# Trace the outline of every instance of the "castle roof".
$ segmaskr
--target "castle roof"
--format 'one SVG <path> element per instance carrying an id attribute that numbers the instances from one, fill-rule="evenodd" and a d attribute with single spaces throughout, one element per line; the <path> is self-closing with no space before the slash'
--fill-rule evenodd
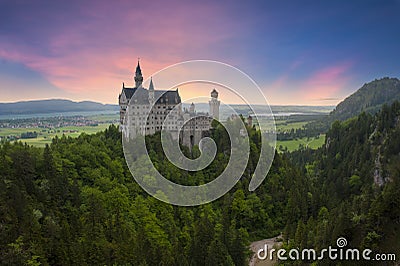
<path id="1" fill-rule="evenodd" d="M 133 95 L 135 92 L 137 88 L 128 88 L 124 87 L 123 89 L 123 93 L 124 93 L 127 99 L 130 99 Z"/>
<path id="2" fill-rule="evenodd" d="M 132 98 L 136 101 L 137 104 L 149 104 L 149 92 L 147 89 L 141 88 L 125 88 L 127 87 L 123 88 L 123 92 L 128 100 Z M 155 97 L 153 98 L 157 99 L 156 104 L 164 104 L 162 103 L 176 104 L 181 103 L 181 99 L 179 95 L 178 91 L 155 90 L 154 93 Z"/>

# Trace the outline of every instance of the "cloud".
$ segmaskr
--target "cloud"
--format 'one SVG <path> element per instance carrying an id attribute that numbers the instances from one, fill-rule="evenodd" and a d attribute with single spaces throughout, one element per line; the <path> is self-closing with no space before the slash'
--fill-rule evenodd
<path id="1" fill-rule="evenodd" d="M 69 95 L 59 89 L 45 79 L 41 74 L 30 69 L 21 64 L 4 60 L 0 60 L 0 76 L 1 84 L 0 82 L 1 102 L 8 101 L 36 99 L 51 98 L 69 98 Z"/>
<path id="2" fill-rule="evenodd" d="M 351 80 L 350 69 L 354 62 L 348 61 L 343 62 L 330 66 L 326 67 L 311 74 L 307 79 L 303 81 L 300 87 L 299 93 L 305 99 L 312 100 L 326 98 L 337 98 L 338 95 L 341 95 L 341 91 L 345 89 L 348 82 Z"/>
<path id="3" fill-rule="evenodd" d="M 342 99 L 335 97 L 329 97 L 327 98 L 320 98 L 314 99 L 317 101 L 337 101 Z"/>
<path id="4" fill-rule="evenodd" d="M 395 33 L 399 20 L 393 4 L 381 5 L 364 4 L 361 11 L 354 15 L 354 8 L 360 9 L 359 4 L 347 5 L 327 4 L 313 5 L 312 9 L 300 4 L 257 2 L 245 6 L 241 1 L 161 1 L 123 0 L 111 3 L 105 0 L 67 1 L 38 0 L 34 1 L 4 1 L 0 3 L 0 59 L 18 63 L 38 74 L 52 86 L 64 91 L 76 100 L 88 99 L 111 103 L 115 103 L 122 81 L 130 86 L 137 56 L 141 58 L 145 78 L 168 65 L 191 59 L 204 59 L 217 60 L 231 64 L 245 71 L 261 85 L 271 102 L 288 103 L 314 103 L 323 98 L 342 98 L 358 85 L 368 80 L 398 73 L 399 52 L 396 54 L 399 37 Z M 32 86 L 29 82 L 22 79 L 20 83 Z M 1 95 L 5 94 L 4 88 L 0 90 Z"/>
<path id="5" fill-rule="evenodd" d="M 20 63 L 33 71 L 40 73 L 54 86 L 79 97 L 86 97 L 107 102 L 115 102 L 120 89 L 120 84 L 124 81 L 128 84 L 132 83 L 133 70 L 136 65 L 136 58 L 140 55 L 144 73 L 148 77 L 153 73 L 171 64 L 190 59 L 196 59 L 210 55 L 217 55 L 218 51 L 209 50 L 204 47 L 212 47 L 216 44 L 224 42 L 236 33 L 228 30 L 231 26 L 228 21 L 224 20 L 224 11 L 217 5 L 193 4 L 189 5 L 160 2 L 157 6 L 147 3 L 140 4 L 129 1 L 125 1 L 116 6 L 97 1 L 91 5 L 72 5 L 61 15 L 52 5 L 46 13 L 33 6 L 35 14 L 16 12 L 23 19 L 19 22 L 12 18 L 13 23 L 23 23 L 19 26 L 13 25 L 15 31 L 18 27 L 18 32 L 7 32 L 7 36 L 0 35 L 0 58 Z M 32 23 L 32 27 L 25 28 L 28 22 Z M 43 15 L 40 19 L 35 16 L 39 14 Z M 239 24 L 231 27 L 240 28 Z M 208 31 L 212 28 L 213 34 Z"/>
<path id="6" fill-rule="evenodd" d="M 307 61 L 303 59 L 301 60 L 296 60 L 288 64 L 287 69 L 275 80 L 262 86 L 269 101 L 275 104 L 318 104 L 325 105 L 330 100 L 330 104 L 338 102 L 346 96 L 350 82 L 353 78 L 350 70 L 354 63 L 353 61 L 344 61 L 325 66 L 316 70 L 307 72 L 302 75 L 298 74 L 303 66 L 307 67 Z"/>

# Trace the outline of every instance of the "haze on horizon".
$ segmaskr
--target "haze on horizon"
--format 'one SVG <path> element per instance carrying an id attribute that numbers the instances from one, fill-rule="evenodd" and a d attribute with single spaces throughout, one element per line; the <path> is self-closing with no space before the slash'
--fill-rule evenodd
<path id="1" fill-rule="evenodd" d="M 62 98 L 78 101 L 88 100 L 115 104 L 123 82 L 130 87 L 133 82 L 133 73 L 139 56 L 145 78 L 169 65 L 192 59 L 206 59 L 220 61 L 237 67 L 256 81 L 272 105 L 335 105 L 367 82 L 384 77 L 399 77 L 400 54 L 398 48 L 400 37 L 397 33 L 400 26 L 400 0 L 384 1 L 282 1 L 278 3 L 271 1 L 255 1 L 247 3 L 240 1 L 203 1 L 199 2 L 181 1 L 120 1 L 113 3 L 106 1 L 76 1 L 61 2 L 39 0 L 35 1 L 1 1 L 0 9 L 0 102 Z M 226 103 L 235 102 L 227 97 Z M 183 97 L 191 97 L 190 92 Z"/>

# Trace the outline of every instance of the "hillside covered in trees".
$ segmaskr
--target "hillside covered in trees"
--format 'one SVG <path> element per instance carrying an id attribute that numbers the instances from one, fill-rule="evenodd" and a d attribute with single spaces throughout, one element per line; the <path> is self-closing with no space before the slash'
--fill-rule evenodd
<path id="1" fill-rule="evenodd" d="M 300 172 L 291 167 L 287 160 L 277 154 L 267 181 L 254 193 L 248 191 L 249 178 L 257 162 L 261 134 L 253 128 L 249 128 L 251 144 L 251 158 L 245 175 L 231 191 L 217 201 L 197 207 L 177 207 L 156 200 L 141 189 L 132 177 L 125 164 L 120 133 L 116 127 L 111 126 L 106 131 L 93 135 L 82 134 L 77 138 L 55 138 L 50 146 L 43 149 L 28 146 L 21 143 L 2 143 L 0 150 L 0 254 L 2 265 L 188 265 L 246 265 L 249 257 L 248 245 L 250 241 L 277 235 L 282 231 L 291 212 L 290 197 L 300 193 L 298 184 L 302 183 Z M 147 141 L 153 161 L 161 172 L 176 182 L 190 184 L 207 182 L 213 178 L 215 173 L 222 171 L 228 160 L 229 143 L 223 127 L 217 127 L 213 134 L 218 147 L 218 153 L 215 160 L 205 171 L 193 173 L 180 170 L 172 166 L 160 151 L 159 135 L 149 137 Z"/>
<path id="2" fill-rule="evenodd" d="M 399 259 L 400 252 L 400 102 L 395 102 L 390 106 L 384 105 L 381 111 L 375 115 L 365 113 L 343 122 L 335 121 L 326 136 L 325 146 L 316 151 L 308 150 L 297 151 L 289 155 L 293 163 L 302 168 L 309 188 L 306 204 L 299 206 L 294 215 L 293 220 L 298 222 L 296 227 L 293 222 L 286 227 L 286 238 L 291 240 L 286 247 L 317 248 L 321 249 L 335 242 L 338 237 L 345 237 L 349 242 L 348 246 L 362 248 L 371 248 L 374 252 L 387 253 L 396 253 Z"/>
<path id="3" fill-rule="evenodd" d="M 329 118 L 331 122 L 338 120 L 342 121 L 355 116 L 363 112 L 374 114 L 380 110 L 384 104 L 389 105 L 395 101 L 400 101 L 400 80 L 396 78 L 390 78 L 386 77 L 381 79 L 377 79 L 371 82 L 365 84 L 359 89 L 340 103 L 337 106 L 330 114 Z"/>
<path id="4" fill-rule="evenodd" d="M 83 134 L 76 138 L 55 138 L 50 146 L 37 148 L 19 143 L 2 142 L 0 148 L 0 264 L 9 265 L 246 265 L 250 256 L 248 246 L 251 241 L 277 236 L 283 231 L 284 248 L 315 248 L 319 250 L 335 243 L 339 236 L 345 236 L 351 247 L 370 248 L 375 252 L 391 252 L 400 257 L 400 141 L 400 104 L 396 102 L 375 115 L 365 113 L 344 122 L 335 122 L 327 134 L 325 146 L 316 151 L 307 149 L 289 154 L 276 154 L 271 170 L 261 186 L 254 192 L 247 191 L 250 177 L 257 163 L 260 144 L 260 131 L 248 127 L 251 155 L 245 174 L 232 190 L 221 198 L 209 204 L 196 207 L 177 207 L 156 200 L 141 189 L 133 179 L 125 164 L 120 135 L 117 127 L 111 126 L 103 132 L 92 135 Z M 175 182 L 190 185 L 208 182 L 223 170 L 229 158 L 229 143 L 226 131 L 218 125 L 212 134 L 219 151 L 212 164 L 202 171 L 196 172 L 183 171 L 170 164 L 161 150 L 159 133 L 146 139 L 154 163 L 161 173 Z M 183 147 L 183 152 L 196 158 L 198 149 L 190 153 Z"/>
<path id="5" fill-rule="evenodd" d="M 384 105 L 390 105 L 396 101 L 400 101 L 400 80 L 397 78 L 390 78 L 386 77 L 381 79 L 377 79 L 371 82 L 365 84 L 354 93 L 349 96 L 337 105 L 333 111 L 326 117 L 322 119 L 318 119 L 307 124 L 298 133 L 294 135 L 295 137 L 308 136 L 316 136 L 329 130 L 333 122 L 337 120 L 343 121 L 356 116 L 363 112 L 373 114 L 379 112 Z"/>

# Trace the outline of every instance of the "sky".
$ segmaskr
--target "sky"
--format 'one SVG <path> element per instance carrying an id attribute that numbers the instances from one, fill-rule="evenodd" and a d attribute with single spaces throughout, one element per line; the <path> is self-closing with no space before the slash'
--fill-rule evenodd
<path id="1" fill-rule="evenodd" d="M 259 85 L 271 105 L 335 105 L 367 82 L 384 77 L 400 77 L 400 0 L 384 1 L 224 1 L 181 1 L 177 0 L 167 1 L 108 1 L 0 0 L 0 102 L 7 102 L 38 99 L 64 98 L 78 101 L 87 100 L 116 104 L 123 82 L 128 86 L 133 85 L 133 75 L 139 56 L 144 78 L 170 65 L 189 60 L 213 60 L 232 65 L 247 74 Z"/>

